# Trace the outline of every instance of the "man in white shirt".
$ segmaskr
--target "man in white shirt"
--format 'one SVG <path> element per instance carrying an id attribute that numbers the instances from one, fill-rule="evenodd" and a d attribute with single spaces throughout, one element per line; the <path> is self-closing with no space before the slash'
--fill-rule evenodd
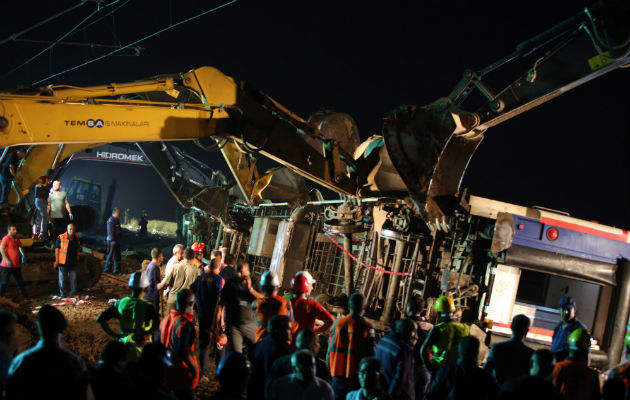
<path id="1" fill-rule="evenodd" d="M 185 246 L 181 244 L 176 244 L 173 248 L 172 252 L 173 256 L 169 260 L 166 265 L 165 269 L 164 276 L 167 276 L 172 270 L 175 264 L 179 263 L 183 258 L 183 253 Z M 163 296 L 166 301 L 170 288 L 166 288 L 163 292 Z"/>

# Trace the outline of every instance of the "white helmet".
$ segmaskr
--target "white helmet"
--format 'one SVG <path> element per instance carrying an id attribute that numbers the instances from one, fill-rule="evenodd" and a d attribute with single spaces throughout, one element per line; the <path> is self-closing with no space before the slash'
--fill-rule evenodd
<path id="1" fill-rule="evenodd" d="M 131 288 L 139 288 L 143 289 L 148 287 L 149 285 L 149 281 L 148 277 L 145 272 L 136 272 L 131 275 L 129 279 L 128 286 Z"/>
<path id="2" fill-rule="evenodd" d="M 273 272 L 269 271 L 266 271 L 262 274 L 260 284 L 264 287 L 279 287 L 280 285 L 278 277 Z"/>
<path id="3" fill-rule="evenodd" d="M 316 281 L 308 271 L 302 270 L 298 272 L 297 271 L 296 275 L 304 275 L 307 279 L 307 280 L 311 286 L 312 285 L 317 282 Z"/>

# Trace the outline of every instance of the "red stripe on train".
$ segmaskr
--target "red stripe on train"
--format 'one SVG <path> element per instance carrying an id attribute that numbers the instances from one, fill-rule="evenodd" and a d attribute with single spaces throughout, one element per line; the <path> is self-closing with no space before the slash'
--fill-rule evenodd
<path id="1" fill-rule="evenodd" d="M 580 225 L 564 221 L 554 219 L 546 217 L 541 217 L 540 221 L 544 224 L 552 225 L 563 228 L 594 235 L 623 242 L 628 242 L 628 231 L 623 230 L 621 234 L 609 232 Z"/>

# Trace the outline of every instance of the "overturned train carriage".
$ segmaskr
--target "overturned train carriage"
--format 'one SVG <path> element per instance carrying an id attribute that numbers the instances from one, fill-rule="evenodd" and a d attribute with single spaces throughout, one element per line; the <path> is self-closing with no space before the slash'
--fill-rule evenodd
<path id="1" fill-rule="evenodd" d="M 317 281 L 314 295 L 331 310 L 342 312 L 345 296 L 354 291 L 361 291 L 367 299 L 367 316 L 382 330 L 403 314 L 406 301 L 411 295 L 421 295 L 431 305 L 434 299 L 443 294 L 451 296 L 458 306 L 458 317 L 468 322 L 478 321 L 480 326 L 498 335 L 509 335 L 509 323 L 515 314 L 526 314 L 534 321 L 528 339 L 535 345 L 550 345 L 554 325 L 561 320 L 556 307 L 558 299 L 566 293 L 578 300 L 578 317 L 591 329 L 593 337 L 592 363 L 601 367 L 616 365 L 621 357 L 630 296 L 630 243 L 626 231 L 568 217 L 554 212 L 518 206 L 465 194 L 451 201 L 452 220 L 449 231 L 429 230 L 402 202 L 381 198 L 364 199 L 359 202 L 321 201 L 293 208 L 286 204 L 265 204 L 254 207 L 237 207 L 242 223 L 229 226 L 214 222 L 204 226 L 204 235 L 194 237 L 213 246 L 223 244 L 238 261 L 248 261 L 257 275 L 268 269 L 278 274 L 283 290 L 290 290 L 292 276 L 299 270 L 307 269 Z M 249 221 L 249 228 L 242 221 Z"/>

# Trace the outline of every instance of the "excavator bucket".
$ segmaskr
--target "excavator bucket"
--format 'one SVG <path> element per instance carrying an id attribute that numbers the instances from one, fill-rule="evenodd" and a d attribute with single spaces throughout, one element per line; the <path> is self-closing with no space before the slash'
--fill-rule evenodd
<path id="1" fill-rule="evenodd" d="M 401 106 L 394 110 L 385 120 L 383 131 L 384 141 L 391 161 L 407 187 L 418 211 L 427 224 L 433 229 L 449 230 L 445 212 L 439 207 L 440 198 L 450 197 L 458 192 L 461 181 L 469 161 L 483 138 L 483 130 L 478 127 L 479 118 L 474 114 L 461 111 L 454 107 L 449 99 L 444 98 L 426 106 Z"/>

